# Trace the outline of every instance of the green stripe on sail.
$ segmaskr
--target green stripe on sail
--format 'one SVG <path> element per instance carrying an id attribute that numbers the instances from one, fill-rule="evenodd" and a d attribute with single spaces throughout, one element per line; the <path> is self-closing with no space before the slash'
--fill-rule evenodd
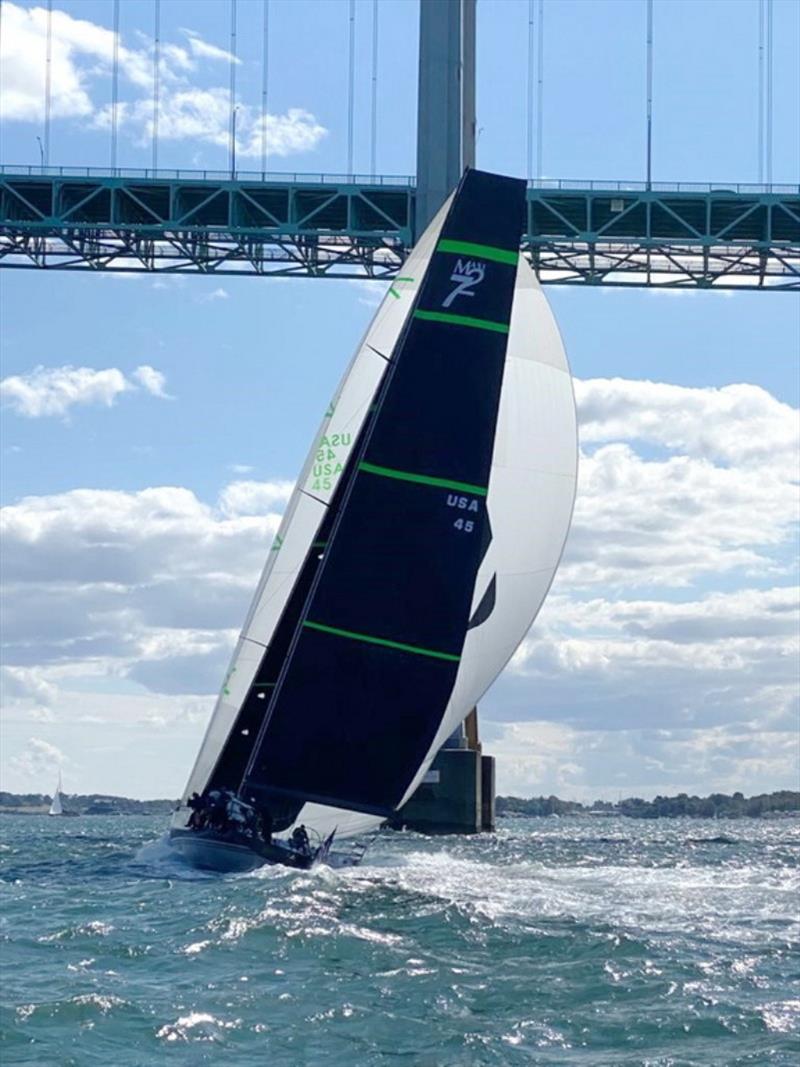
<path id="1" fill-rule="evenodd" d="M 438 244 L 437 251 L 474 257 L 514 266 L 517 265 L 519 254 L 518 250 L 509 250 L 481 244 L 447 239 L 441 239 Z"/>
<path id="2" fill-rule="evenodd" d="M 424 656 L 455 662 L 460 662 L 460 656 L 368 635 L 349 631 L 306 620 L 303 626 L 314 630 L 368 643 L 383 646 Z"/>
<path id="3" fill-rule="evenodd" d="M 451 489 L 485 497 L 488 491 L 485 487 L 453 480 L 417 474 L 379 466 L 366 462 L 360 462 L 358 469 L 368 473 L 379 475 L 385 477 L 437 487 Z"/>
<path id="4" fill-rule="evenodd" d="M 413 317 L 421 320 L 466 326 L 506 334 L 510 331 L 508 324 L 472 317 L 442 312 L 415 310 Z"/>

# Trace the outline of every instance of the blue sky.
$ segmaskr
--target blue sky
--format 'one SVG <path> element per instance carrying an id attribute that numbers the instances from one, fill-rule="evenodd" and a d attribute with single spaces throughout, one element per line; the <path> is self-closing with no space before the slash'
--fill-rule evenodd
<path id="1" fill-rule="evenodd" d="M 3 779 L 6 789 L 48 789 L 59 765 L 68 789 L 178 795 L 287 491 L 343 368 L 379 299 L 380 286 L 340 281 L 119 277 L 0 271 L 3 367 L 2 496 L 8 528 Z M 800 311 L 796 296 L 777 293 L 670 293 L 552 288 L 548 289 L 578 385 L 584 459 L 575 528 L 553 593 L 517 659 L 484 703 L 484 733 L 498 757 L 500 789 L 585 796 L 719 788 L 772 789 L 796 782 L 796 445 Z M 757 0 L 655 0 L 654 177 L 661 180 L 752 181 L 757 180 Z M 637 0 L 545 0 L 544 174 L 549 177 L 642 179 L 644 164 L 644 3 Z M 343 172 L 347 155 L 347 0 L 271 0 L 270 167 L 280 171 Z M 224 168 L 229 62 L 229 4 L 164 0 L 162 8 L 163 103 L 159 165 Z M 51 164 L 104 165 L 109 161 L 109 0 L 55 1 Z M 525 175 L 528 2 L 479 0 L 479 166 Z M 418 5 L 412 0 L 380 0 L 377 170 L 410 175 L 414 169 Z M 38 163 L 42 123 L 42 11 L 4 0 L 2 162 Z M 773 180 L 796 183 L 800 172 L 800 7 L 775 0 Z M 120 165 L 150 165 L 146 123 L 152 4 L 122 2 Z M 261 3 L 239 2 L 237 96 L 241 106 L 240 166 L 259 168 Z M 355 167 L 368 169 L 372 2 L 357 3 Z"/>

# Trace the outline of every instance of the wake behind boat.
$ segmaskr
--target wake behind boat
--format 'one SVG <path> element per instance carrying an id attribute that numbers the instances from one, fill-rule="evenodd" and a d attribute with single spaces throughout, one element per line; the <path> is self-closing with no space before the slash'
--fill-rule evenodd
<path id="1" fill-rule="evenodd" d="M 377 312 L 324 418 L 273 544 L 189 782 L 172 822 L 171 842 L 191 863 L 220 870 L 241 870 L 267 862 L 301 866 L 332 859 L 331 842 L 350 844 L 394 815 L 415 791 L 439 749 L 499 674 L 532 623 L 550 587 L 569 527 L 576 483 L 577 445 L 572 383 L 557 328 L 534 274 L 518 251 L 525 222 L 525 182 L 469 169 L 416 246 Z M 227 797 L 226 825 L 215 815 L 221 796 Z"/>

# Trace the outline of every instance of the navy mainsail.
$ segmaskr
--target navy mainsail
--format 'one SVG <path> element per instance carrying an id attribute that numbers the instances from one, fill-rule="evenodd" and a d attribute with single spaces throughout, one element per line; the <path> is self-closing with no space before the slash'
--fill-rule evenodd
<path id="1" fill-rule="evenodd" d="M 469 170 L 458 188 L 406 324 L 392 352 L 380 353 L 389 363 L 370 418 L 365 422 L 321 526 L 213 775 L 261 801 L 281 798 L 310 801 L 385 815 L 398 806 L 431 746 L 453 690 L 468 626 L 477 572 L 486 549 L 487 495 L 524 216 L 525 182 Z"/>

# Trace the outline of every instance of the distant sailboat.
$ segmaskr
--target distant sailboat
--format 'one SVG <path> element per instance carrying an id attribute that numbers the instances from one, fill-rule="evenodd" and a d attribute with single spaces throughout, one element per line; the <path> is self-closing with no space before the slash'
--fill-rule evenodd
<path id="1" fill-rule="evenodd" d="M 532 270 L 518 250 L 525 223 L 525 182 L 470 169 L 419 241 L 379 308 L 325 416 L 275 539 L 187 787 L 172 823 L 170 841 L 195 866 L 242 871 L 271 861 L 302 867 L 329 856 L 332 842 L 362 835 L 396 812 L 415 791 L 439 749 L 508 662 L 542 605 L 558 565 L 571 518 L 577 471 L 576 423 L 571 378 L 556 323 Z"/>
<path id="2" fill-rule="evenodd" d="M 62 800 L 62 786 L 61 773 L 59 772 L 58 782 L 48 813 L 49 816 L 60 816 L 64 815 L 64 812 Z"/>

